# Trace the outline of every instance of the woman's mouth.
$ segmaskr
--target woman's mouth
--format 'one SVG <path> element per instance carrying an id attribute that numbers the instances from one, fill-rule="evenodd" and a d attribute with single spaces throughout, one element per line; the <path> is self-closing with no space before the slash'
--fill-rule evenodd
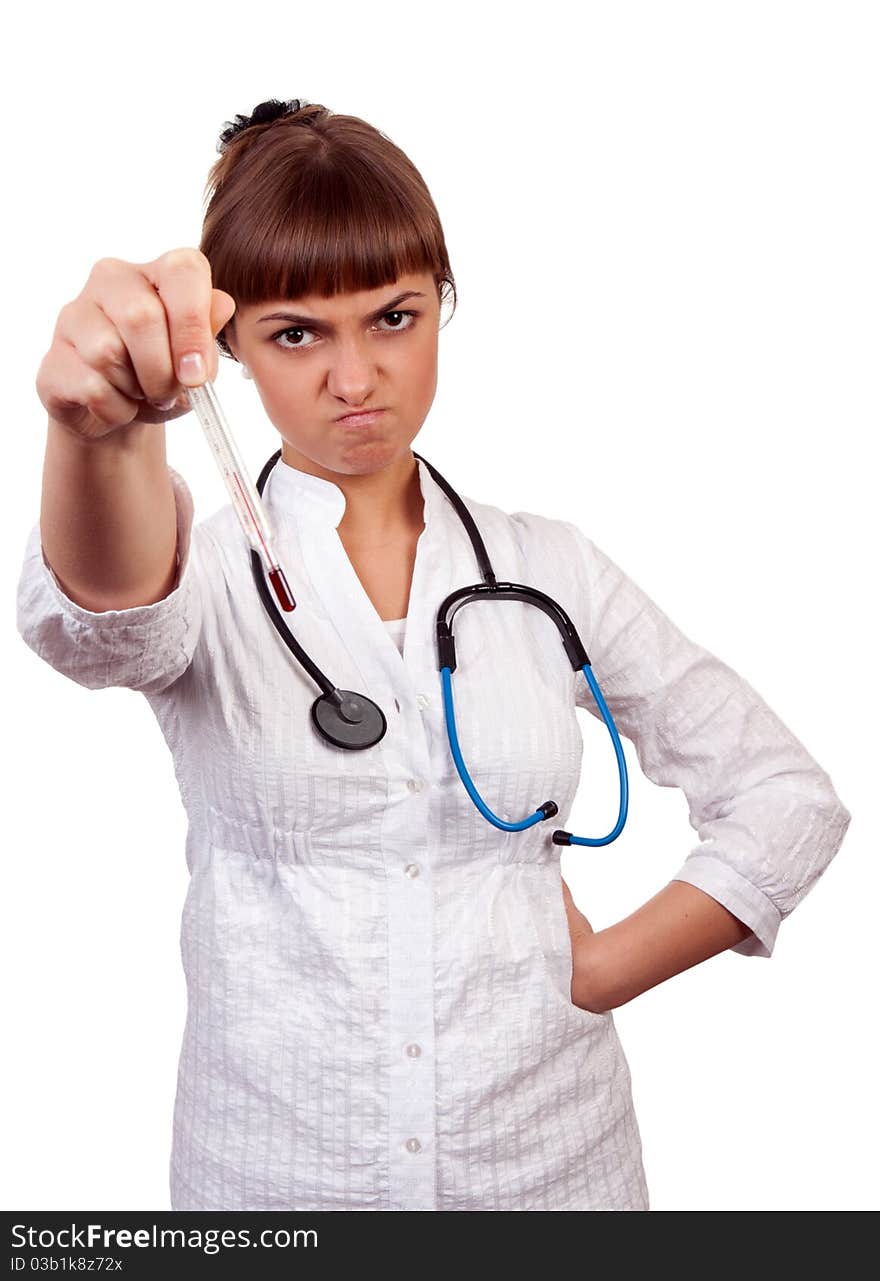
<path id="1" fill-rule="evenodd" d="M 363 412 L 349 414 L 336 419 L 335 421 L 341 425 L 354 427 L 359 426 L 367 426 L 380 421 L 385 409 L 377 409 Z"/>

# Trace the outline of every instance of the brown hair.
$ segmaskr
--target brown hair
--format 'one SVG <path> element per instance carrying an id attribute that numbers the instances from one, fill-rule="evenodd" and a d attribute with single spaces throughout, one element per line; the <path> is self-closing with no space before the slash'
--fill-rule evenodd
<path id="1" fill-rule="evenodd" d="M 358 117 L 333 113 L 323 105 L 271 99 L 220 134 L 220 158 L 212 165 L 205 187 L 205 211 L 200 248 L 210 262 L 213 286 L 229 293 L 240 307 L 279 297 L 293 299 L 313 293 L 325 298 L 343 292 L 378 288 L 409 272 L 432 270 L 441 304 L 450 291 L 455 304 L 457 296 L 439 216 L 424 180 L 407 156 L 383 133 Z M 216 340 L 223 355 L 233 357 L 221 330 Z"/>

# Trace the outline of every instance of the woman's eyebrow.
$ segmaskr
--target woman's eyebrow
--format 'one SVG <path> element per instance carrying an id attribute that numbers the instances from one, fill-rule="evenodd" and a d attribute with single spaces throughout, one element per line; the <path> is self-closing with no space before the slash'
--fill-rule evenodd
<path id="1" fill-rule="evenodd" d="M 256 323 L 260 324 L 269 321 L 276 321 L 280 320 L 289 321 L 299 325 L 332 330 L 333 326 L 329 322 L 299 314 L 286 311 L 278 311 L 261 317 Z M 400 294 L 364 318 L 364 320 L 372 320 L 381 317 L 409 298 L 425 296 L 422 292 L 411 290 Z"/>

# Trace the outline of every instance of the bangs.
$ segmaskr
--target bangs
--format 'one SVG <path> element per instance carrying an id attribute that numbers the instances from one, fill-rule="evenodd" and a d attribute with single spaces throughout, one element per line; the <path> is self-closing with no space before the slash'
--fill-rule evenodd
<path id="1" fill-rule="evenodd" d="M 318 173 L 295 193 L 275 184 L 274 209 L 258 190 L 252 194 L 253 207 L 239 210 L 240 230 L 237 242 L 224 257 L 224 288 L 243 305 L 281 297 L 288 300 L 311 294 L 326 297 L 342 292 L 372 289 L 391 283 L 405 273 L 439 268 L 436 246 L 431 246 L 431 228 L 425 235 L 419 218 L 401 201 L 400 194 L 376 187 L 375 179 L 358 182 L 337 173 Z"/>

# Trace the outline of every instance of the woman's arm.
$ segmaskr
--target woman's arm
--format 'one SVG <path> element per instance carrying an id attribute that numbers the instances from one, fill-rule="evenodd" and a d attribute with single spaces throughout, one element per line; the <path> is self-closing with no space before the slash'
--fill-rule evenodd
<path id="1" fill-rule="evenodd" d="M 659 786 L 680 788 L 687 800 L 689 822 L 700 838 L 678 869 L 670 869 L 662 879 L 669 883 L 650 902 L 591 942 L 595 962 L 602 961 L 603 996 L 616 1004 L 727 947 L 737 955 L 770 957 L 780 925 L 818 881 L 841 845 L 851 819 L 830 778 L 798 738 L 740 673 L 688 637 L 624 571 L 573 525 L 576 599 L 581 605 L 583 632 L 601 690 L 620 734 L 633 743 L 643 775 Z M 575 699 L 598 719 L 600 713 L 585 682 L 577 682 Z"/>
<path id="2" fill-rule="evenodd" d="M 689 822 L 701 839 L 661 891 L 625 919 L 596 934 L 566 896 L 572 944 L 572 1001 L 597 1013 L 622 1005 L 647 989 L 726 949 L 745 956 L 771 956 L 780 924 L 816 884 L 841 845 L 851 819 L 826 772 L 745 678 L 714 654 L 694 642 L 600 549 L 571 524 L 575 540 L 576 590 L 584 606 L 582 623 L 599 684 L 619 732 L 633 743 L 643 774 L 659 786 L 680 788 L 688 802 Z M 576 701 L 598 719 L 600 713 L 585 683 L 576 684 Z"/>
<path id="3" fill-rule="evenodd" d="M 575 906 L 564 880 L 563 886 L 572 944 L 573 972 L 571 994 L 573 1004 L 600 1014 L 624 1004 L 643 992 L 742 941 L 751 931 L 735 915 L 705 892 L 688 883 L 673 880 L 634 913 L 612 926 L 595 933 L 587 919 Z"/>
<path id="4" fill-rule="evenodd" d="M 177 579 L 175 497 L 166 462 L 165 425 L 135 421 L 98 440 L 83 440 L 50 417 L 44 460 L 40 526 L 43 555 L 64 592 L 73 601 L 92 612 L 127 609 L 160 601 L 170 593 Z"/>

